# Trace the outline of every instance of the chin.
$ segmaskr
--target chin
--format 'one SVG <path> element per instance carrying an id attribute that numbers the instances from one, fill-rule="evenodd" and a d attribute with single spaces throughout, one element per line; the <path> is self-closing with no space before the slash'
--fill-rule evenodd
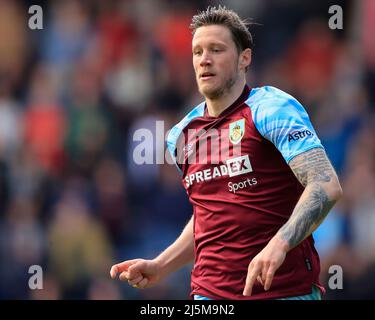
<path id="1" fill-rule="evenodd" d="M 199 92 L 205 96 L 209 96 L 216 93 L 219 89 L 218 87 L 211 84 L 201 84 L 199 87 Z"/>
<path id="2" fill-rule="evenodd" d="M 202 95 L 210 99 L 214 99 L 220 97 L 223 91 L 220 87 L 208 87 L 210 88 L 204 87 L 203 89 L 201 86 L 199 90 Z"/>

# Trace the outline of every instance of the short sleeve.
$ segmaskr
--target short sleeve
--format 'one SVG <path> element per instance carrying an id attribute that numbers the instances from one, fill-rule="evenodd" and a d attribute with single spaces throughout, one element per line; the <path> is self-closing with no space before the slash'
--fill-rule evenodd
<path id="1" fill-rule="evenodd" d="M 197 106 L 191 111 L 177 124 L 171 129 L 168 135 L 167 140 L 167 147 L 173 161 L 177 167 L 180 174 L 182 173 L 180 168 L 177 162 L 176 153 L 176 145 L 179 138 L 183 131 L 189 124 L 193 120 L 198 117 L 202 117 L 204 113 L 205 103 L 206 102 L 203 102 Z"/>
<path id="2" fill-rule="evenodd" d="M 293 158 L 301 153 L 313 148 L 324 148 L 316 133 L 305 109 L 295 98 L 279 89 L 269 86 L 253 89 L 246 103 L 248 104 L 252 112 L 253 121 L 256 128 L 263 137 L 273 143 L 280 152 L 287 163 Z"/>

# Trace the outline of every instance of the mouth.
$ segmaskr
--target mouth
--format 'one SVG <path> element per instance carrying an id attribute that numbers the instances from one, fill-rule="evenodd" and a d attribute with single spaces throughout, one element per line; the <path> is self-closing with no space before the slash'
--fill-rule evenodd
<path id="1" fill-rule="evenodd" d="M 201 74 L 200 75 L 200 79 L 203 80 L 207 80 L 212 79 L 215 75 L 214 73 L 210 72 L 205 72 Z"/>

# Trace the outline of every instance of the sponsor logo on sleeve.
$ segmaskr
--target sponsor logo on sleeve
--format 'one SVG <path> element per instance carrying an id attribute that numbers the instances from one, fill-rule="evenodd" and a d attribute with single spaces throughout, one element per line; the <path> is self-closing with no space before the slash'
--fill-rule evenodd
<path id="1" fill-rule="evenodd" d="M 288 134 L 288 142 L 295 141 L 309 137 L 310 137 L 314 136 L 314 132 L 313 134 L 310 130 L 301 130 L 297 131 L 293 131 L 292 133 Z"/>

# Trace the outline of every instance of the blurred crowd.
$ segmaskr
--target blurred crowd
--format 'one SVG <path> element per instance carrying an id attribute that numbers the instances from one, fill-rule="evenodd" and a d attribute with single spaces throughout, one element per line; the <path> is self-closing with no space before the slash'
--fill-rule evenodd
<path id="1" fill-rule="evenodd" d="M 93 0 L 39 1 L 0 0 L 0 299 L 187 299 L 189 293 L 190 265 L 181 270 L 156 287 L 141 291 L 109 278 L 110 267 L 114 263 L 133 258 L 153 258 L 176 238 L 193 212 L 174 166 L 166 164 L 137 165 L 133 160 L 133 132 L 142 127 L 155 133 L 157 120 L 163 120 L 166 131 L 203 98 L 197 92 L 191 60 L 191 35 L 188 28 L 192 15 L 217 1 L 128 0 L 108 1 Z M 327 299 L 359 299 L 375 297 L 375 192 L 375 40 L 375 0 L 334 1 L 344 9 L 344 30 L 331 30 L 328 26 L 328 2 L 287 0 L 247 1 L 228 0 L 221 2 L 256 23 L 251 27 L 255 40 L 253 63 L 248 75 L 249 86 L 273 85 L 297 97 L 306 108 L 342 183 L 344 196 L 315 234 L 316 245 L 322 259 L 322 280 L 327 286 Z M 28 6 L 39 3 L 43 9 L 43 30 L 28 29 Z M 43 290 L 30 290 L 28 269 L 32 264 L 43 267 Z M 329 290 L 329 269 L 334 264 L 343 268 L 344 289 Z M 164 150 L 154 148 L 155 157 Z"/>

